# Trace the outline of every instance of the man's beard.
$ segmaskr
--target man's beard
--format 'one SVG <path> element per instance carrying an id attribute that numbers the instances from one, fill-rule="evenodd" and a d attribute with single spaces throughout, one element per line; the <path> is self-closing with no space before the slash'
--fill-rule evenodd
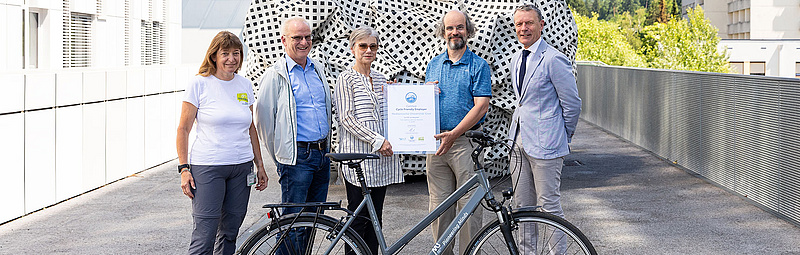
<path id="1" fill-rule="evenodd" d="M 463 49 L 466 45 L 465 41 L 463 36 L 459 35 L 455 36 L 450 36 L 448 39 L 448 45 L 449 49 L 454 50 L 458 50 Z M 451 39 L 458 38 L 462 40 L 455 41 Z"/>

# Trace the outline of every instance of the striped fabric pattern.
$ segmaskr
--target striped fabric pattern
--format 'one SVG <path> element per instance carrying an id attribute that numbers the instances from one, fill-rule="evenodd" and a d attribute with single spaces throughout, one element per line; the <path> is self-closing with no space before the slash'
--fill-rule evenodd
<path id="1" fill-rule="evenodd" d="M 348 69 L 340 74 L 334 87 L 333 101 L 337 111 L 336 118 L 339 128 L 339 153 L 376 153 L 381 146 L 385 138 L 383 93 L 382 89 L 386 84 L 385 75 L 373 70 L 369 73 L 373 81 L 371 85 L 369 78 L 352 69 Z M 381 156 L 376 160 L 365 160 L 361 165 L 365 174 L 366 183 L 368 187 L 380 187 L 404 182 L 401 163 L 399 155 L 396 154 L 388 157 Z M 345 165 L 339 164 L 339 170 L 350 184 L 358 185 L 358 180 L 354 170 L 350 169 Z"/>

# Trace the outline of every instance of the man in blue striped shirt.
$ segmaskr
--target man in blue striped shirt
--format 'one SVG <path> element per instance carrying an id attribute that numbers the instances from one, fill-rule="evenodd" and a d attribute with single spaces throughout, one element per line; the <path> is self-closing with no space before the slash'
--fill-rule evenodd
<path id="1" fill-rule="evenodd" d="M 440 133 L 434 136 L 441 141 L 437 153 L 427 155 L 426 164 L 426 173 L 430 197 L 429 210 L 434 209 L 459 187 L 472 177 L 475 167 L 470 155 L 474 147 L 463 134 L 470 129 L 477 129 L 481 124 L 488 109 L 491 95 L 491 69 L 485 60 L 467 49 L 466 40 L 474 36 L 475 32 L 474 25 L 466 14 L 456 9 L 447 13 L 437 26 L 437 36 L 447 41 L 447 50 L 430 61 L 426 70 L 426 83 L 438 83 L 440 90 L 439 99 Z M 467 202 L 471 193 L 459 200 L 456 208 L 451 208 L 432 224 L 433 237 L 438 240 L 455 216 L 456 211 L 461 209 Z M 478 231 L 481 225 L 480 207 L 465 223 L 459 236 L 460 247 L 464 247 Z M 452 242 L 441 254 L 453 254 Z"/>

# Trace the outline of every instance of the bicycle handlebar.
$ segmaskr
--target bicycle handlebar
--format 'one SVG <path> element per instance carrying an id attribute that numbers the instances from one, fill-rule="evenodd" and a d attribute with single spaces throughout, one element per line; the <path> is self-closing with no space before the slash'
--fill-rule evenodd
<path id="1" fill-rule="evenodd" d="M 480 143 L 485 146 L 493 146 L 498 143 L 489 135 L 485 132 L 487 130 L 469 130 L 465 132 L 465 136 L 479 142 Z"/>

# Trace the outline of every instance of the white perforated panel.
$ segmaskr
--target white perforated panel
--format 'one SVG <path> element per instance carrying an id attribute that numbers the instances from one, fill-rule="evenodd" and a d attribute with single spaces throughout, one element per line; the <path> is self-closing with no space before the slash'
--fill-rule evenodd
<path id="1" fill-rule="evenodd" d="M 510 65 L 512 54 L 522 48 L 516 40 L 513 24 L 513 10 L 524 1 L 476 1 L 398 0 L 324 1 L 253 0 L 245 22 L 243 40 L 250 50 L 242 73 L 253 81 L 256 91 L 266 67 L 284 54 L 280 38 L 280 23 L 291 16 L 302 16 L 308 20 L 315 37 L 311 57 L 326 63 L 327 79 L 332 86 L 340 72 L 351 65 L 353 59 L 347 44 L 347 38 L 352 29 L 362 26 L 370 26 L 380 32 L 382 49 L 372 67 L 398 82 L 423 82 L 428 61 L 445 50 L 445 43 L 433 35 L 436 24 L 448 10 L 458 9 L 468 13 L 476 25 L 476 36 L 468 41 L 469 48 L 488 62 L 493 70 L 492 80 L 493 92 L 490 109 L 484 126 L 497 138 L 505 139 L 515 99 L 511 90 Z M 544 39 L 573 60 L 577 47 L 577 29 L 571 13 L 563 0 L 538 0 L 531 3 L 539 7 L 545 17 Z M 487 152 L 486 159 L 494 162 L 488 171 L 494 175 L 501 174 L 508 162 L 506 149 L 497 148 Z M 407 174 L 423 174 L 425 155 L 405 155 L 404 168 Z"/>

